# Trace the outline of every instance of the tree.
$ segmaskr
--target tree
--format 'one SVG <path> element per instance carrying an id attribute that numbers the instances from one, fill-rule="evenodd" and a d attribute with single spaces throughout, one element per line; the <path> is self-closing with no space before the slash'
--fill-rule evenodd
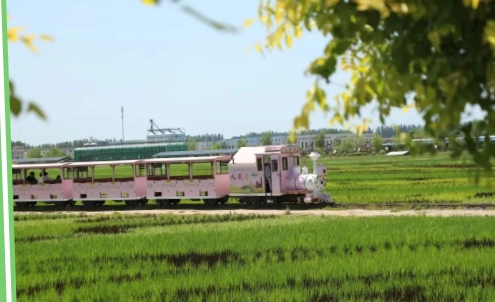
<path id="1" fill-rule="evenodd" d="M 425 132 L 424 130 L 420 129 L 414 129 L 409 132 L 409 137 L 412 139 L 423 139 L 428 138 L 428 136 Z"/>
<path id="2" fill-rule="evenodd" d="M 349 138 L 349 142 L 350 140 L 352 144 L 352 148 L 356 148 L 355 149 L 366 147 L 365 146 L 366 141 L 365 141 L 364 137 L 360 136 L 356 136 L 356 137 Z"/>
<path id="3" fill-rule="evenodd" d="M 242 138 L 238 140 L 237 143 L 237 148 L 247 147 L 248 145 L 248 143 L 246 139 Z"/>
<path id="4" fill-rule="evenodd" d="M 28 151 L 26 155 L 27 158 L 41 158 L 43 157 L 40 148 L 33 148 Z"/>
<path id="5" fill-rule="evenodd" d="M 272 133 L 270 132 L 264 132 L 262 135 L 261 141 L 261 145 L 265 146 L 273 144 L 272 143 Z"/>
<path id="6" fill-rule="evenodd" d="M 314 142 L 315 146 L 320 152 L 324 149 L 325 145 L 325 134 L 323 131 L 314 136 Z"/>
<path id="7" fill-rule="evenodd" d="M 217 142 L 215 143 L 211 146 L 212 151 L 213 150 L 218 150 L 223 149 L 221 143 L 219 142 Z"/>
<path id="8" fill-rule="evenodd" d="M 56 147 L 52 147 L 45 153 L 44 157 L 48 158 L 53 157 L 66 157 L 66 154 L 60 150 L 60 149 Z"/>
<path id="9" fill-rule="evenodd" d="M 382 137 L 379 133 L 375 133 L 372 138 L 371 140 L 371 144 L 374 151 L 377 153 L 381 150 L 383 142 L 383 138 Z"/>
<path id="10" fill-rule="evenodd" d="M 309 115 L 318 106 L 321 110 L 332 113 L 331 122 L 343 125 L 360 116 L 362 107 L 377 102 L 380 121 L 383 125 L 392 108 L 415 109 L 422 115 L 426 132 L 435 139 L 441 133 L 449 133 L 450 142 L 455 142 L 452 132 L 457 129 L 461 130 L 469 152 L 478 166 L 491 173 L 490 157 L 495 156 L 495 146 L 490 143 L 478 150 L 469 125 L 461 125 L 461 115 L 469 104 L 479 106 L 485 115 L 481 124 L 483 136 L 495 133 L 495 4 L 493 0 L 415 1 L 387 0 L 347 0 L 309 1 L 266 0 L 259 3 L 258 18 L 266 25 L 268 34 L 264 48 L 259 44 L 255 45 L 256 51 L 263 52 L 263 48 L 271 50 L 277 47 L 283 49 L 283 41 L 289 49 L 295 38 L 300 38 L 304 30 L 318 31 L 329 40 L 321 57 L 315 59 L 308 67 L 307 74 L 314 76 L 316 80 L 308 92 L 307 101 L 302 108 L 301 114 L 294 119 L 294 129 L 309 128 Z M 323 79 L 328 85 L 339 64 L 344 71 L 350 72 L 351 80 L 345 91 L 336 97 L 337 106 L 330 107 L 327 102 L 327 96 L 321 84 Z M 360 135 L 367 127 L 368 120 L 363 120 L 363 124 L 356 127 Z M 455 150 L 451 156 L 456 157 L 461 156 L 461 151 Z M 245 25 L 250 25 L 254 21 L 248 20 Z M 401 136 L 402 140 L 408 142 L 406 136 Z"/>
<path id="11" fill-rule="evenodd" d="M 336 152 L 340 152 L 344 151 L 342 149 L 343 142 L 342 144 L 342 139 L 335 139 L 334 141 L 333 139 L 332 145 L 332 149 L 334 149 L 329 151 L 333 152 L 333 150 L 338 151 Z"/>
<path id="12" fill-rule="evenodd" d="M 187 140 L 188 150 L 193 151 L 197 149 L 197 138 L 193 137 L 189 137 Z"/>
<path id="13" fill-rule="evenodd" d="M 344 152 L 352 152 L 352 148 L 354 147 L 354 143 L 352 138 L 344 138 L 342 141 L 341 147 Z"/>

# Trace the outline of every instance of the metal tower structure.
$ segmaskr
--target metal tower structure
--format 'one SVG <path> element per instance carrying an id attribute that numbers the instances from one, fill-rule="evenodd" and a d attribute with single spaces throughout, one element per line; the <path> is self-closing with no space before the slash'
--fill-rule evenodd
<path id="1" fill-rule="evenodd" d="M 153 119 L 150 119 L 150 127 L 148 130 L 147 140 L 160 141 L 170 140 L 175 141 L 185 141 L 186 139 L 185 128 L 181 127 L 182 128 L 161 128 L 157 126 Z"/>

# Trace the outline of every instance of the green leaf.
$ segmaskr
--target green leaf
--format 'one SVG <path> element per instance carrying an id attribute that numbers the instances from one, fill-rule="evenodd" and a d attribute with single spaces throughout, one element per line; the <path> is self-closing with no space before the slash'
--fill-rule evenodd
<path id="1" fill-rule="evenodd" d="M 29 103 L 27 111 L 29 112 L 33 112 L 41 118 L 41 119 L 46 120 L 47 120 L 47 118 L 42 110 L 37 105 L 33 103 Z"/>
<path id="2" fill-rule="evenodd" d="M 10 109 L 11 113 L 15 116 L 19 116 L 22 110 L 22 103 L 18 98 L 11 95 L 10 98 Z"/>

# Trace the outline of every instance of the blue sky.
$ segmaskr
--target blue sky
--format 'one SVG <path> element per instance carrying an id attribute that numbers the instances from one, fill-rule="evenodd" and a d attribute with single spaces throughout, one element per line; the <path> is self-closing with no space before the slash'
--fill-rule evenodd
<path id="1" fill-rule="evenodd" d="M 21 98 L 38 102 L 49 116 L 49 122 L 43 122 L 33 115 L 23 115 L 19 119 L 12 117 L 12 139 L 25 141 L 31 144 L 50 143 L 85 138 L 121 138 L 121 117 L 120 108 L 124 105 L 125 139 L 144 139 L 151 119 L 161 127 L 185 127 L 187 134 L 221 133 L 228 137 L 254 131 L 286 131 L 290 129 L 294 117 L 299 113 L 312 79 L 305 77 L 304 71 L 310 62 L 322 53 L 327 40 L 318 34 L 307 35 L 300 41 L 296 41 L 293 49 L 284 52 L 276 51 L 265 58 L 253 51 L 247 53 L 246 49 L 265 37 L 264 27 L 256 26 L 237 34 L 218 32 L 179 10 L 177 6 L 166 2 L 155 8 L 143 6 L 139 0 L 73 1 L 60 0 L 44 1 L 9 0 L 6 7 L 12 18 L 8 26 L 24 26 L 27 33 L 51 35 L 57 40 L 53 43 L 37 42 L 40 54 L 34 54 L 21 44 L 10 44 L 9 50 L 10 75 Z M 240 26 L 246 18 L 256 17 L 258 1 L 241 0 L 201 1 L 197 0 L 184 2 L 216 19 Z M 388 123 L 421 123 L 419 116 L 413 112 L 406 115 L 397 110 Z M 321 111 L 312 115 L 311 128 L 329 127 L 328 118 Z M 327 93 L 332 97 L 342 88 L 338 86 L 327 86 Z M 340 72 L 334 77 L 336 82 L 345 84 L 346 76 Z M 368 116 L 378 120 L 370 111 Z"/>

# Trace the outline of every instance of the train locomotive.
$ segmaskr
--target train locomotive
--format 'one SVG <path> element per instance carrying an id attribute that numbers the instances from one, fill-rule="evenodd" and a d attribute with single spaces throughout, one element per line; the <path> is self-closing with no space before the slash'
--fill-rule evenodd
<path id="1" fill-rule="evenodd" d="M 185 157 L 179 158 L 157 158 L 137 160 L 85 162 L 46 164 L 27 164 L 13 165 L 13 199 L 18 207 L 33 206 L 40 202 L 61 205 L 75 205 L 77 200 L 90 207 L 102 205 L 108 200 L 125 203 L 130 206 L 143 205 L 152 200 L 161 205 L 177 204 L 182 200 L 200 200 L 207 204 L 225 204 L 232 198 L 247 204 L 276 203 L 334 203 L 330 195 L 322 192 L 325 188 L 327 169 L 324 165 L 317 165 L 319 154 L 314 152 L 309 155 L 313 162 L 313 173 L 309 173 L 307 167 L 301 167 L 301 148 L 295 145 L 277 145 L 279 146 L 242 147 L 232 156 Z M 58 175 L 56 179 L 51 178 L 40 183 L 33 182 L 29 177 L 41 170 L 40 177 L 48 170 Z M 196 166 L 210 167 L 207 173 L 197 174 Z M 178 164 L 187 167 L 180 170 L 174 169 Z M 124 169 L 128 172 L 125 176 L 120 172 Z"/>

